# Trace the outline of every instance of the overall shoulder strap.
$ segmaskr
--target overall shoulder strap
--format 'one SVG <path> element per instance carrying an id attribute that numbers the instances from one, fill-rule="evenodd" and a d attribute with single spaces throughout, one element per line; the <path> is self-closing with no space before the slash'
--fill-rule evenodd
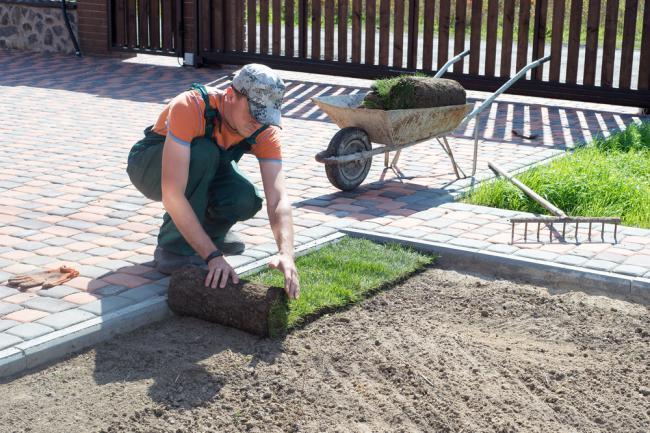
<path id="1" fill-rule="evenodd" d="M 240 142 L 240 146 L 242 146 L 246 151 L 250 151 L 252 147 L 253 144 L 255 144 L 258 135 L 267 128 L 270 126 L 266 124 L 265 124 L 248 137 L 247 137 Z"/>
<path id="2" fill-rule="evenodd" d="M 212 138 L 215 118 L 221 123 L 221 117 L 219 111 L 210 105 L 209 96 L 207 90 L 203 84 L 197 83 L 193 83 L 189 90 L 198 90 L 200 93 L 205 104 L 205 110 L 204 115 L 206 120 L 205 133 L 205 138 Z"/>

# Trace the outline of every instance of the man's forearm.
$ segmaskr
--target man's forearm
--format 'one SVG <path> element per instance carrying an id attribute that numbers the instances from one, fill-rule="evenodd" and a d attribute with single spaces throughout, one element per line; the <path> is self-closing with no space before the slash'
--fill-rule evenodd
<path id="1" fill-rule="evenodd" d="M 200 257 L 204 258 L 217 248 L 216 247 L 201 225 L 189 203 L 185 197 L 172 197 L 162 200 L 165 208 L 171 217 L 178 230 L 184 238 L 197 253 Z"/>
<path id="2" fill-rule="evenodd" d="M 288 255 L 293 258 L 294 252 L 293 226 L 292 215 L 292 209 L 287 200 L 280 200 L 275 207 L 269 206 L 267 208 L 270 223 L 278 248 L 279 253 Z"/>

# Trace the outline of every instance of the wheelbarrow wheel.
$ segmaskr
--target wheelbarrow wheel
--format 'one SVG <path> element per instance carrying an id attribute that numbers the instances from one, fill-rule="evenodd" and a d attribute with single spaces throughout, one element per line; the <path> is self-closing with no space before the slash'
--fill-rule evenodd
<path id="1" fill-rule="evenodd" d="M 371 167 L 372 158 L 365 159 L 338 164 L 325 164 L 325 170 L 328 178 L 332 185 L 342 190 L 347 191 L 352 190 L 359 186 L 365 179 Z M 334 135 L 329 144 L 327 150 L 327 154 L 331 156 L 342 156 L 372 149 L 370 141 L 366 132 L 359 128 L 349 127 L 340 130 Z"/>

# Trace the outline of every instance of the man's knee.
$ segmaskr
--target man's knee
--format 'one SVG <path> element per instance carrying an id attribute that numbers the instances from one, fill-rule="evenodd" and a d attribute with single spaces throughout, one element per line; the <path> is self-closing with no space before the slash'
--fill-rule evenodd
<path id="1" fill-rule="evenodd" d="M 250 185 L 245 188 L 242 188 L 236 196 L 233 211 L 234 215 L 238 221 L 243 221 L 254 217 L 262 207 L 262 200 L 258 195 L 253 185 Z"/>

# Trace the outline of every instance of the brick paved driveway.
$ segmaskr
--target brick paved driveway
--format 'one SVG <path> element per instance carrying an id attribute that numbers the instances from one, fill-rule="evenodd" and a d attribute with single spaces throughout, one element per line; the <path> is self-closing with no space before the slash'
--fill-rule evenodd
<path id="1" fill-rule="evenodd" d="M 0 352 L 44 335 L 166 293 L 166 279 L 149 267 L 163 211 L 160 203 L 151 203 L 131 186 L 125 171 L 127 153 L 147 125 L 153 123 L 165 102 L 197 81 L 225 87 L 233 70 L 179 68 L 175 59 L 155 59 L 159 64 L 147 64 L 147 56 L 131 60 L 1 52 L 0 99 L 0 242 L 0 282 L 14 274 L 66 264 L 79 268 L 81 276 L 64 285 L 47 290 L 32 290 L 22 293 L 0 285 Z M 509 245 L 509 212 L 449 202 L 469 183 L 456 181 L 446 156 L 435 142 L 422 144 L 406 150 L 399 161 L 406 180 L 384 170 L 382 158 L 376 158 L 365 184 L 354 192 L 339 192 L 328 183 L 323 168 L 313 158 L 338 130 L 309 100 L 311 96 L 366 91 L 370 81 L 288 72 L 280 72 L 288 85 L 284 108 L 284 162 L 294 213 L 297 245 L 319 239 L 347 226 L 413 238 L 650 278 L 650 230 L 623 229 L 618 245 L 569 243 L 547 245 L 534 243 Z M 503 95 L 481 122 L 479 178 L 490 176 L 486 161 L 492 158 L 511 170 L 547 159 L 582 141 L 639 120 L 636 109 Z M 253 219 L 235 227 L 249 245 L 244 255 L 228 258 L 237 267 L 268 256 L 276 251 L 264 209 Z M 464 130 L 457 130 L 450 141 L 462 166 L 470 168 L 472 123 Z M 240 164 L 253 180 L 261 184 L 255 159 L 246 155 Z M 540 138 L 529 142 L 511 135 L 513 128 L 525 134 L 538 134 Z M 480 101 L 486 94 L 468 91 L 470 101 Z"/>

